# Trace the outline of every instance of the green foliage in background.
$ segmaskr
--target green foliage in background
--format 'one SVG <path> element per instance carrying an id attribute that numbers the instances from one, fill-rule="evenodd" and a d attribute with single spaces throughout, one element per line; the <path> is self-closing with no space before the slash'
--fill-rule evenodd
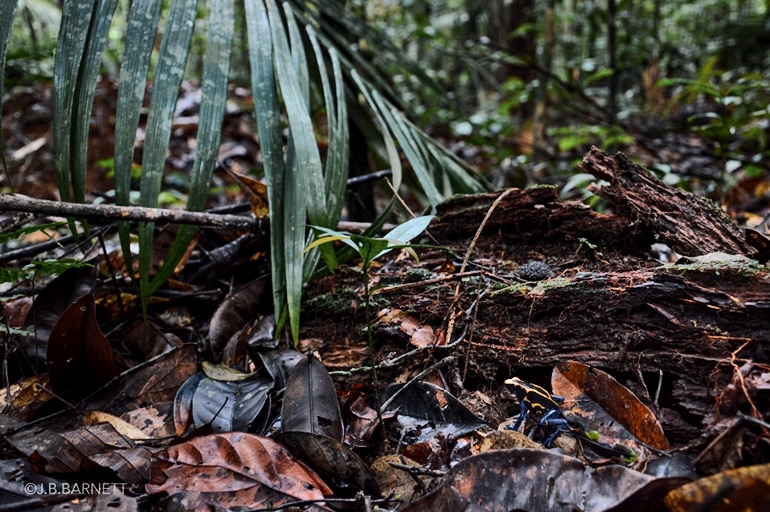
<path id="1" fill-rule="evenodd" d="M 770 4 L 763 0 L 713 0 L 573 1 L 463 0 L 440 2 L 428 0 L 362 0 L 353 2 L 415 58 L 424 63 L 430 77 L 441 85 L 439 93 L 423 88 L 406 96 L 410 108 L 430 130 L 462 140 L 474 148 L 467 152 L 484 160 L 493 183 L 522 186 L 541 182 L 562 183 L 575 172 L 573 162 L 584 154 L 587 142 L 609 151 L 622 150 L 630 140 L 645 142 L 639 127 L 659 123 L 663 126 L 669 116 L 676 116 L 680 97 L 668 87 L 655 87 L 661 78 L 697 79 L 710 58 L 718 60 L 717 68 L 729 71 L 733 82 L 770 69 Z M 393 69 L 395 85 L 408 87 L 414 79 Z M 610 46 L 610 4 L 614 5 L 614 45 Z"/>
<path id="2" fill-rule="evenodd" d="M 687 122 L 690 129 L 712 143 L 714 154 L 721 160 L 722 186 L 734 185 L 734 180 L 729 179 L 730 175 L 740 169 L 744 170 L 748 176 L 756 177 L 762 174 L 761 161 L 769 156 L 767 122 L 770 117 L 770 81 L 763 73 L 735 73 L 716 68 L 719 58 L 713 57 L 707 61 L 695 79 L 662 79 L 659 85 L 676 87 L 677 103 L 681 105 L 701 103 L 703 107 L 699 112 L 688 117 Z"/>

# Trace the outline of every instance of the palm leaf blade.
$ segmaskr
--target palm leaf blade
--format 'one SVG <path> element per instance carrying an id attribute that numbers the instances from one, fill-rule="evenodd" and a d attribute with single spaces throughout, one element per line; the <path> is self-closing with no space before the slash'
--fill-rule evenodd
<path id="1" fill-rule="evenodd" d="M 271 215 L 270 242 L 273 300 L 276 318 L 283 318 L 284 302 L 286 297 L 284 236 L 285 226 L 283 209 L 284 201 L 285 165 L 283 158 L 283 148 L 280 113 L 273 63 L 273 47 L 269 21 L 266 9 L 262 0 L 244 0 L 246 15 L 249 57 L 251 70 L 252 90 L 260 145 L 268 191 L 268 198 Z"/>
<path id="2" fill-rule="evenodd" d="M 142 162 L 142 176 L 140 186 L 140 205 L 148 207 L 157 207 L 165 163 L 165 158 L 172 125 L 176 100 L 186 64 L 195 19 L 197 0 L 174 0 L 171 5 L 160 49 L 148 114 L 144 154 Z M 146 222 L 139 225 L 139 240 L 140 252 L 139 263 L 142 303 L 146 306 L 147 299 L 151 293 L 149 282 L 154 226 L 154 222 Z"/>
<path id="3" fill-rule="evenodd" d="M 4 73 L 6 58 L 6 54 L 8 45 L 8 41 L 13 23 L 13 15 L 19 0 L 6 0 L 0 3 L 0 77 L 4 77 Z M 4 93 L 4 81 L 0 79 L 0 98 L 2 98 Z M 5 154 L 3 150 L 2 154 L 3 160 L 3 166 L 5 166 Z M 2 126 L 2 116 L 0 116 L 0 129 Z"/>
<path id="4" fill-rule="evenodd" d="M 201 211 L 205 205 L 219 146 L 227 96 L 228 77 L 234 28 L 234 11 L 233 0 L 212 0 L 210 22 L 206 47 L 204 55 L 204 67 L 201 91 L 201 100 L 196 150 L 192 174 L 190 192 L 187 202 L 187 211 Z M 170 276 L 185 253 L 196 231 L 193 226 L 181 226 L 167 257 L 163 265 L 150 284 L 150 291 L 158 288 Z"/>
<path id="5" fill-rule="evenodd" d="M 151 56 L 162 4 L 162 0 L 134 0 L 129 15 L 124 54 L 121 69 L 117 103 L 114 158 L 115 166 L 115 199 L 117 205 L 129 206 L 134 148 Z M 131 256 L 128 222 L 118 222 L 118 228 L 124 257 L 129 268 Z"/>

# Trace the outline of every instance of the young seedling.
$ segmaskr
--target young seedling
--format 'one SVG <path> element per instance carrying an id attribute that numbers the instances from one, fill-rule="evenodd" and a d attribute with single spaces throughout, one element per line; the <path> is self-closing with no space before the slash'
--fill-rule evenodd
<path id="1" fill-rule="evenodd" d="M 323 244 L 339 241 L 349 246 L 361 257 L 364 289 L 366 326 L 368 347 L 370 359 L 370 369 L 375 389 L 379 389 L 377 378 L 375 354 L 373 335 L 371 327 L 372 315 L 370 306 L 372 290 L 370 286 L 370 277 L 369 270 L 373 262 L 378 258 L 394 249 L 402 249 L 406 251 L 418 261 L 418 256 L 409 242 L 423 232 L 435 216 L 421 216 L 412 219 L 396 227 L 381 238 L 376 238 L 342 232 L 318 226 L 312 226 L 315 231 L 321 233 L 320 237 L 307 246 L 306 251 Z M 375 406 L 378 416 L 381 414 L 377 393 L 375 392 Z"/>

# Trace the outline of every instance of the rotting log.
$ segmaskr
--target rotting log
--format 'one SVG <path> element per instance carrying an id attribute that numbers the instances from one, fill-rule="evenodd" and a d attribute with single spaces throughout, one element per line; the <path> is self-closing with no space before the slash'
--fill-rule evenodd
<path id="1" fill-rule="evenodd" d="M 662 381 L 660 404 L 668 413 L 668 429 L 682 431 L 681 442 L 702 435 L 701 422 L 708 414 L 733 415 L 746 406 L 736 379 L 738 368 L 767 371 L 770 354 L 770 272 L 756 260 L 733 260 L 665 265 L 647 256 L 651 243 L 662 240 L 677 250 L 719 251 L 750 255 L 754 252 L 732 221 L 711 205 L 663 185 L 623 157 L 612 157 L 592 151 L 587 158 L 598 176 L 615 178 L 600 191 L 612 199 L 613 214 L 599 214 L 578 202 L 560 201 L 554 188 L 542 187 L 509 193 L 490 216 L 471 256 L 475 276 L 438 283 L 417 281 L 389 292 L 387 286 L 400 284 L 415 265 L 433 273 L 440 263 L 423 249 L 419 265 L 412 260 L 397 260 L 376 271 L 380 289 L 377 300 L 406 311 L 424 325 L 446 328 L 451 311 L 472 312 L 457 318 L 469 326 L 464 341 L 457 347 L 462 377 L 478 386 L 493 388 L 513 373 L 546 377 L 557 363 L 574 360 L 613 372 L 655 396 L 658 374 Z M 434 240 L 463 255 L 491 205 L 502 192 L 454 197 L 438 207 L 436 221 L 428 229 Z M 351 331 L 333 327 L 334 322 L 349 322 L 353 314 L 320 315 L 314 322 L 311 307 L 302 318 L 308 322 L 307 335 L 329 339 L 341 331 L 349 341 Z M 515 269 L 530 259 L 545 261 L 553 268 L 551 277 L 535 283 L 523 283 L 515 277 Z M 380 332 L 381 357 L 405 351 L 405 339 L 395 340 L 392 331 Z M 758 391 L 753 398 L 761 411 L 770 409 L 769 393 Z M 316 289 L 340 289 L 332 275 Z M 428 363 L 419 358 L 409 360 L 416 368 Z M 459 301 L 453 301 L 457 281 L 460 285 Z M 440 348 L 435 350 L 436 359 L 444 355 Z M 723 394 L 729 386 L 740 391 Z M 599 165 L 612 167 L 599 173 Z"/>
<path id="2" fill-rule="evenodd" d="M 744 232 L 733 222 L 720 207 L 708 199 L 664 184 L 644 168 L 632 162 L 621 153 L 611 157 L 593 146 L 589 153 L 578 166 L 582 170 L 609 182 L 609 186 L 592 185 L 588 188 L 611 203 L 617 215 L 629 218 L 632 222 L 641 224 L 641 230 L 656 233 L 660 240 L 682 255 L 695 256 L 716 252 L 751 255 L 757 251 L 747 243 Z"/>

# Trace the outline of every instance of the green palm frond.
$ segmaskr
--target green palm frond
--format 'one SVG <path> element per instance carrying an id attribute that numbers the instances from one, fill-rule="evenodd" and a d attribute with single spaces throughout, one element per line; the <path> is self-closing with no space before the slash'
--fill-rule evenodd
<path id="1" fill-rule="evenodd" d="M 395 66 L 435 87 L 423 70 L 384 35 L 344 8 L 344 3 L 330 0 L 243 0 L 243 11 L 234 9 L 233 0 L 209 0 L 201 111 L 188 210 L 203 209 L 219 144 L 232 44 L 235 12 L 244 12 L 252 91 L 270 210 L 273 299 L 277 317 L 288 321 L 295 341 L 298 334 L 302 285 L 312 275 L 321 257 L 331 266 L 336 256 L 327 244 L 303 254 L 313 236 L 305 225 L 335 228 L 342 210 L 348 174 L 350 119 L 354 120 L 392 170 L 394 188 L 401 187 L 403 176 L 400 154 L 404 155 L 430 209 L 450 193 L 483 191 L 484 185 L 461 161 L 415 126 L 405 114 L 398 93 L 389 83 L 385 67 Z M 191 38 L 195 27 L 198 0 L 171 0 L 167 8 L 162 0 L 134 0 L 130 7 L 120 75 L 115 142 L 116 203 L 129 204 L 134 143 L 147 79 L 154 76 L 148 113 L 140 185 L 140 206 L 156 206 L 161 188 L 178 87 L 188 68 Z M 64 7 L 55 65 L 55 151 L 60 189 L 64 200 L 84 201 L 87 136 L 96 75 L 117 0 L 67 0 Z M 150 255 L 155 227 L 148 223 L 139 227 L 139 269 L 143 303 L 170 276 L 192 238 L 193 230 L 183 227 L 160 271 L 150 279 Z M 328 145 L 325 161 L 321 158 L 314 119 L 319 111 L 325 114 Z M 129 225 L 120 224 L 121 246 L 129 260 Z M 162 34 L 160 49 L 153 50 L 153 43 Z M 152 52 L 157 52 L 157 65 L 151 66 Z"/>
<path id="2" fill-rule="evenodd" d="M 6 0 L 0 3 L 0 77 L 4 76 L 7 47 L 13 21 L 13 15 L 17 5 L 17 0 Z M 7 168 L 5 158 L 4 144 L 0 143 L 0 146 L 3 169 L 7 174 Z M 2 98 L 4 93 L 4 80 L 0 80 L 0 98 Z M 0 128 L 2 128 L 2 120 L 0 115 Z"/>

